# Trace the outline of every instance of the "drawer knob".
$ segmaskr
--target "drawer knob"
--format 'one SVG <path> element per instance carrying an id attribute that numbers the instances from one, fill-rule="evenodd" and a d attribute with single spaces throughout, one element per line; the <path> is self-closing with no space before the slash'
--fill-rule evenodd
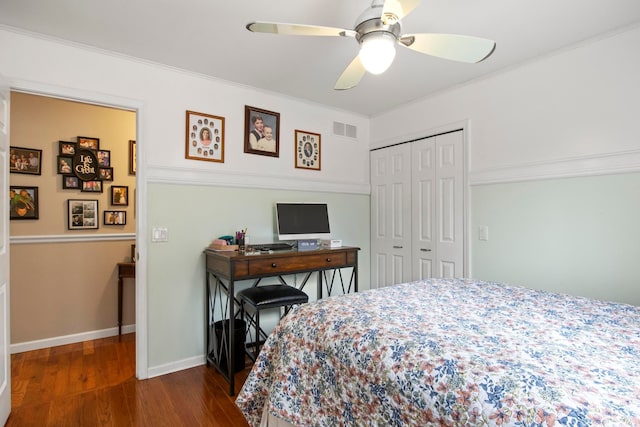
<path id="1" fill-rule="evenodd" d="M 276 268 L 277 266 L 277 264 L 276 263 L 272 263 L 271 267 L 272 265 L 272 268 Z"/>
<path id="2" fill-rule="evenodd" d="M 331 262 L 331 258 L 327 258 L 326 260 L 327 262 Z"/>

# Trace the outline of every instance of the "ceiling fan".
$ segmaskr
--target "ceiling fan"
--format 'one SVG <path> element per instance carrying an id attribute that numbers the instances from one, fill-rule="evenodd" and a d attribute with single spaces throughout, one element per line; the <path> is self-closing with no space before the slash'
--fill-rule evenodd
<path id="1" fill-rule="evenodd" d="M 402 34 L 400 21 L 418 6 L 421 0 L 373 0 L 372 4 L 358 18 L 353 30 L 339 28 L 309 25 L 266 22 L 253 22 L 246 25 L 247 30 L 254 32 L 290 35 L 315 36 L 338 36 L 355 38 L 361 47 L 359 53 L 339 77 L 333 89 L 344 90 L 355 87 L 367 71 L 373 74 L 382 74 L 391 64 L 395 56 L 395 45 L 398 44 L 418 52 L 446 59 L 471 63 L 480 62 L 492 54 L 496 45 L 492 40 L 470 36 L 450 34 Z"/>

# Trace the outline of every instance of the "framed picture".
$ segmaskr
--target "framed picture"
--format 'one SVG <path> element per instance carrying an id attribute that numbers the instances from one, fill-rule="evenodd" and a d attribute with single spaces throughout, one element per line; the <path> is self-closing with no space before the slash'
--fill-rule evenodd
<path id="1" fill-rule="evenodd" d="M 220 117 L 191 111 L 186 111 L 186 137 L 185 158 L 190 159 L 224 163 L 224 133 L 225 129 L 224 125 L 225 121 L 224 117 Z M 133 171 L 135 174 L 135 165 Z"/>
<path id="2" fill-rule="evenodd" d="M 29 219 L 39 219 L 38 187 L 14 186 L 10 186 L 9 194 L 10 214 L 10 220 Z"/>
<path id="3" fill-rule="evenodd" d="M 126 211 L 108 210 L 104 210 L 103 225 L 126 225 Z"/>
<path id="4" fill-rule="evenodd" d="M 79 189 L 81 188 L 79 179 L 76 176 L 72 175 L 64 175 L 62 178 L 62 188 L 65 189 Z"/>
<path id="5" fill-rule="evenodd" d="M 91 229 L 98 229 L 98 200 L 86 200 L 68 199 L 68 230 Z"/>
<path id="6" fill-rule="evenodd" d="M 37 175 L 41 175 L 41 164 L 42 150 L 10 146 L 10 161 L 9 167 L 10 173 L 32 174 Z"/>
<path id="7" fill-rule="evenodd" d="M 128 186 L 111 186 L 111 204 L 121 206 L 128 206 Z"/>
<path id="8" fill-rule="evenodd" d="M 130 140 L 129 143 L 129 174 L 131 175 L 135 175 L 136 173 L 136 164 L 137 160 L 136 155 L 136 141 L 134 140 Z"/>
<path id="9" fill-rule="evenodd" d="M 60 174 L 70 174 L 74 171 L 72 169 L 73 161 L 73 157 L 64 155 L 58 155 L 57 158 L 57 173 Z"/>
<path id="10" fill-rule="evenodd" d="M 273 112 L 245 105 L 245 135 L 244 152 L 249 153 L 275 157 L 279 157 L 279 129 L 280 113 Z"/>
<path id="11" fill-rule="evenodd" d="M 97 150 L 97 154 L 98 164 L 99 167 L 109 167 L 111 166 L 110 159 L 110 150 Z"/>
<path id="12" fill-rule="evenodd" d="M 295 130 L 295 146 L 294 144 L 295 167 L 304 169 L 319 170 L 321 169 L 321 136 L 320 134 L 299 130 Z"/>
<path id="13" fill-rule="evenodd" d="M 91 180 L 87 181 L 82 181 L 82 187 L 81 191 L 84 192 L 91 192 L 102 193 L 103 191 L 102 181 L 98 180 Z"/>
<path id="14" fill-rule="evenodd" d="M 76 142 L 59 141 L 59 154 L 63 156 L 72 156 L 75 154 L 76 150 Z"/>
<path id="15" fill-rule="evenodd" d="M 99 179 L 103 181 L 113 181 L 113 168 L 111 167 L 102 167 L 98 168 L 98 179 Z"/>
<path id="16" fill-rule="evenodd" d="M 77 138 L 78 140 L 77 144 L 79 147 L 87 149 L 96 151 L 99 150 L 99 138 L 85 137 L 79 136 Z"/>

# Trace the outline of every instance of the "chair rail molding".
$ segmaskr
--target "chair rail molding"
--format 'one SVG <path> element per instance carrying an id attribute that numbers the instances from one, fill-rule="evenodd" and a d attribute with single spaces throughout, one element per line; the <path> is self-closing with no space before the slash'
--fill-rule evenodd
<path id="1" fill-rule="evenodd" d="M 191 168 L 148 165 L 148 182 L 189 185 L 238 187 L 276 189 L 343 193 L 362 194 L 370 194 L 369 183 L 311 179 L 290 175 L 279 175 L 240 171 L 215 171 Z"/>
<path id="2" fill-rule="evenodd" d="M 577 177 L 640 172 L 640 150 L 623 151 L 590 155 L 584 155 L 552 160 L 508 165 L 472 171 L 469 174 L 469 186 L 546 179 Z"/>
<path id="3" fill-rule="evenodd" d="M 136 233 L 120 233 L 118 234 L 104 234 L 82 235 L 37 235 L 15 236 L 10 237 L 10 244 L 28 244 L 51 243 L 87 242 L 110 241 L 121 241 L 136 240 Z"/>

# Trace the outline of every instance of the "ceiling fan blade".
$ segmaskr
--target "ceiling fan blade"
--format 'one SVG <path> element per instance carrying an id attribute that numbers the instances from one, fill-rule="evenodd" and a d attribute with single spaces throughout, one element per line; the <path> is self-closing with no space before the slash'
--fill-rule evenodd
<path id="1" fill-rule="evenodd" d="M 415 34 L 413 35 L 405 35 L 400 38 L 400 43 L 410 49 L 426 54 L 438 57 L 462 62 L 473 63 L 480 62 L 492 54 L 497 44 L 491 40 L 471 36 L 447 34 Z"/>
<path id="2" fill-rule="evenodd" d="M 360 81 L 366 72 L 366 71 L 360 60 L 359 54 L 347 67 L 338 79 L 334 87 L 335 90 L 345 90 L 350 89 L 356 86 Z"/>
<path id="3" fill-rule="evenodd" d="M 319 26 L 283 23 L 261 22 L 252 22 L 246 25 L 247 30 L 254 32 L 279 34 L 290 35 L 315 36 L 344 36 L 355 37 L 356 31 L 339 28 Z"/>
<path id="4" fill-rule="evenodd" d="M 419 4 L 421 0 L 385 0 L 382 13 L 382 18 L 384 21 L 386 17 L 396 16 L 395 21 L 401 20 L 416 8 Z"/>

